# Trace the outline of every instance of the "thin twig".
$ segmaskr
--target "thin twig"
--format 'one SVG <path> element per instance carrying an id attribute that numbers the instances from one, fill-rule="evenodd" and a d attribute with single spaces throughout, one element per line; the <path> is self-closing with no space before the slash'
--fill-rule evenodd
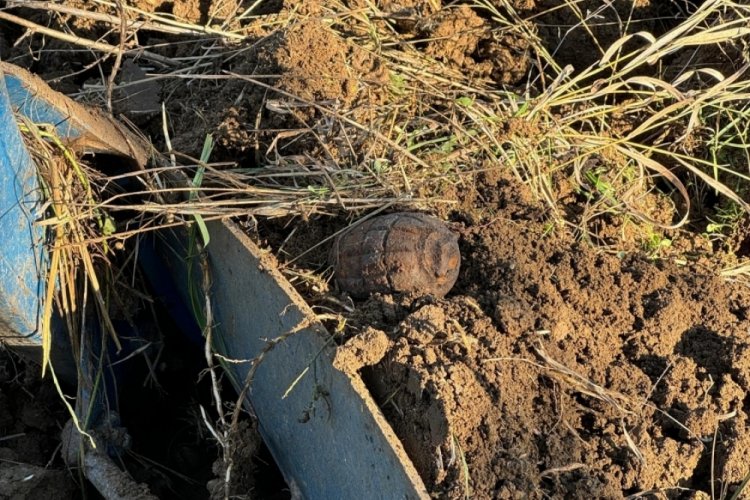
<path id="1" fill-rule="evenodd" d="M 116 78 L 122 62 L 122 57 L 124 52 L 127 35 L 127 30 L 126 21 L 127 19 L 123 4 L 126 0 L 116 0 L 117 8 L 119 12 L 120 19 L 119 26 L 119 45 L 117 48 L 115 59 L 106 86 L 106 101 L 107 109 L 111 115 L 113 113 L 112 102 L 112 97 Z"/>
<path id="2" fill-rule="evenodd" d="M 0 19 L 26 28 L 32 32 L 43 34 L 62 41 L 100 51 L 110 54 L 117 54 L 118 48 L 103 42 L 95 41 L 80 37 L 67 34 L 35 23 L 0 10 Z M 124 54 L 133 54 L 156 63 L 166 66 L 173 67 L 178 65 L 175 61 L 141 48 L 127 49 Z"/>

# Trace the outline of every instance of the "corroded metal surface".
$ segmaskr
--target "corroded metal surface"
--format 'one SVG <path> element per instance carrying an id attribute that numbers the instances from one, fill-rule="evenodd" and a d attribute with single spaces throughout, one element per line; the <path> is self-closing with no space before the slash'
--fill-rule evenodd
<path id="1" fill-rule="evenodd" d="M 442 297 L 446 295 L 457 279 L 460 265 L 460 257 L 457 235 L 451 231 L 437 218 L 418 213 L 395 213 L 372 218 L 356 226 L 335 241 L 331 256 L 337 282 L 341 289 L 356 297 L 365 297 L 372 293 L 422 293 Z"/>

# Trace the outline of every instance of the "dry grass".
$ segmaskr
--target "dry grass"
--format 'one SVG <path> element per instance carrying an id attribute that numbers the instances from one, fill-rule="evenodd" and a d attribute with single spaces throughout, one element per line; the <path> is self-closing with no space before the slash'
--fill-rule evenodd
<path id="1" fill-rule="evenodd" d="M 66 29 L 42 28 L 0 10 L 1 19 L 97 52 L 106 57 L 138 54 L 156 67 L 148 79 L 166 82 L 171 87 L 220 83 L 264 92 L 259 113 L 288 117 L 288 129 L 270 133 L 255 126 L 248 135 L 256 160 L 252 168 L 193 159 L 166 146 L 172 161 L 162 160 L 147 173 L 137 172 L 100 180 L 102 184 L 138 177 L 143 187 L 139 192 L 109 194 L 95 200 L 80 182 L 77 203 L 69 204 L 59 197 L 80 177 L 73 162 L 60 174 L 49 168 L 47 180 L 57 244 L 52 247 L 52 280 L 61 279 L 59 307 L 69 310 L 79 297 L 72 279 L 84 269 L 93 294 L 100 293 L 92 261 L 106 261 L 108 245 L 144 231 L 227 216 L 263 217 L 356 214 L 401 205 L 432 209 L 456 203 L 453 192 L 472 189 L 479 174 L 493 169 L 509 169 L 547 206 L 551 221 L 596 241 L 590 222 L 604 216 L 624 219 L 642 228 L 643 235 L 657 235 L 683 227 L 708 208 L 701 205 L 707 193 L 718 195 L 737 217 L 750 210 L 748 199 L 749 164 L 750 62 L 747 45 L 750 35 L 750 7 L 728 0 L 708 0 L 659 37 L 646 32 L 630 33 L 602 50 L 598 62 L 586 68 L 561 67 L 537 32 L 533 21 L 518 14 L 508 1 L 473 0 L 467 3 L 487 21 L 479 29 L 496 38 L 507 37 L 524 40 L 531 66 L 524 84 L 508 88 L 489 78 L 464 72 L 425 52 L 424 41 L 398 30 L 395 18 L 369 1 L 354 11 L 341 2 L 330 1 L 315 15 L 292 10 L 254 17 L 251 9 L 205 27 L 168 15 L 126 7 L 128 19 L 123 24 L 113 4 L 96 0 L 91 11 L 45 2 L 26 2 L 26 7 L 53 11 Z M 358 79 L 361 95 L 379 91 L 385 100 L 374 113 L 367 99 L 355 100 L 349 109 L 329 100 L 316 100 L 285 89 L 278 74 L 255 74 L 224 70 L 245 55 L 313 18 L 340 40 L 378 62 L 388 76 L 387 83 Z M 548 371 L 577 390 L 611 405 L 623 418 L 632 413 L 621 397 L 595 384 L 548 357 L 543 350 L 537 352 Z M 76 39 L 66 23 L 73 19 L 85 19 L 108 26 L 110 42 Z M 738 57 L 722 70 L 700 58 L 676 66 L 677 56 L 731 48 Z M 139 31 L 169 36 L 169 44 L 190 44 L 194 49 L 179 57 L 165 56 L 165 47 L 140 46 Z M 110 234 L 103 231 L 102 214 L 137 210 L 132 226 Z M 586 199 L 583 212 L 571 217 L 560 199 L 567 184 Z M 90 87 L 82 98 L 103 103 L 111 89 L 103 77 L 101 85 Z M 167 183 L 172 171 L 200 173 L 200 182 Z M 750 263 L 738 262 L 724 272 L 732 278 L 750 273 Z M 580 29 L 592 29 L 596 16 L 582 16 Z M 642 459 L 623 424 L 623 433 L 633 454 Z M 97 299 L 97 305 L 106 322 L 106 304 Z M 41 152 L 54 148 L 46 137 Z M 124 24 L 119 46 L 114 42 Z"/>
<path id="2" fill-rule="evenodd" d="M 47 282 L 60 285 L 47 287 L 42 322 L 42 331 L 44 356 L 43 373 L 49 362 L 53 306 L 57 307 L 69 333 L 79 332 L 85 317 L 84 302 L 81 298 L 90 292 L 94 297 L 98 315 L 105 329 L 119 349 L 120 344 L 109 315 L 109 309 L 95 264 L 99 260 L 106 262 L 111 248 L 106 242 L 97 247 L 87 244 L 89 239 L 114 232 L 114 223 L 104 211 L 96 207 L 96 202 L 87 167 L 78 162 L 76 154 L 66 147 L 56 135 L 54 130 L 22 119 L 19 127 L 26 139 L 27 148 L 32 154 L 46 200 L 49 205 L 49 217 L 39 223 L 50 228 L 51 240 L 49 254 L 50 261 Z"/>
<path id="3" fill-rule="evenodd" d="M 38 172 L 38 177 L 48 208 L 48 217 L 39 223 L 48 227 L 49 246 L 45 294 L 40 328 L 42 340 L 42 377 L 49 368 L 57 389 L 69 412 L 75 426 L 82 435 L 87 436 L 92 446 L 96 446 L 92 438 L 85 431 L 89 413 L 81 414 L 76 412 L 63 394 L 52 364 L 51 357 L 55 311 L 66 329 L 76 364 L 79 381 L 87 381 L 80 385 L 80 390 L 91 389 L 92 379 L 101 376 L 101 370 L 88 372 L 87 366 L 93 364 L 95 360 L 86 358 L 85 336 L 81 335 L 88 316 L 91 296 L 102 331 L 120 348 L 120 341 L 110 318 L 109 291 L 102 283 L 102 262 L 107 262 L 110 251 L 108 244 L 93 246 L 85 241 L 93 234 L 106 234 L 114 229 L 113 223 L 106 213 L 100 210 L 91 211 L 89 218 L 81 219 L 82 208 L 95 205 L 95 196 L 85 166 L 79 163 L 75 153 L 66 147 L 56 135 L 54 127 L 35 124 L 21 117 L 19 127 Z"/>
<path id="4" fill-rule="evenodd" d="M 214 41 L 210 46 L 178 59 L 161 56 L 153 61 L 170 68 L 151 77 L 189 84 L 205 80 L 240 81 L 266 90 L 265 109 L 300 117 L 300 109 L 315 113 L 297 121 L 298 130 L 256 137 L 261 153 L 254 169 L 206 168 L 201 205 L 211 215 L 256 214 L 266 216 L 327 214 L 370 210 L 388 204 L 413 204 L 426 207 L 455 201 L 441 195 L 449 185 L 460 190 L 472 185 L 479 171 L 510 168 L 549 205 L 551 215 L 587 233 L 587 222 L 603 214 L 618 214 L 654 227 L 677 228 L 690 219 L 690 203 L 697 198 L 688 183 L 694 181 L 747 210 L 743 189 L 750 173 L 739 167 L 748 156 L 745 126 L 749 93 L 746 63 L 730 75 L 709 67 L 686 67 L 676 73 L 668 61 L 676 55 L 703 47 L 746 43 L 748 7 L 726 0 L 710 0 L 658 39 L 646 32 L 628 34 L 610 47 L 603 47 L 599 63 L 578 71 L 559 67 L 536 33 L 533 23 L 520 17 L 508 2 L 473 1 L 471 7 L 491 20 L 480 27 L 495 37 L 510 36 L 525 40 L 534 65 L 525 88 L 506 89 L 487 78 L 472 77 L 426 54 L 414 37 L 398 33 L 388 15 L 372 4 L 354 11 L 337 2 L 328 2 L 315 17 L 349 45 L 376 59 L 389 74 L 387 104 L 364 120 L 367 102 L 358 100 L 350 111 L 327 102 L 315 102 L 279 88 L 275 76 L 209 72 L 216 62 L 237 60 L 249 44 L 262 44 L 273 34 L 284 32 L 312 17 L 295 11 L 253 17 L 249 8 L 244 20 L 201 26 L 167 15 L 127 7 L 125 53 L 139 53 L 147 59 L 156 48 L 138 46 L 138 31 L 165 33 L 174 37 L 202 35 Z M 113 5 L 99 0 L 91 11 L 42 2 L 26 2 L 27 7 L 51 10 L 68 19 L 83 18 L 110 26 L 113 34 L 119 30 L 119 19 Z M 569 180 L 591 196 L 585 214 L 573 221 L 559 206 L 559 182 Z M 305 139 L 309 144 L 304 154 L 285 155 L 280 145 Z M 115 55 L 121 50 L 113 43 L 108 50 L 80 39 L 74 43 Z M 166 207 L 142 207 L 145 211 L 184 210 L 178 204 Z M 664 179 L 671 189 L 655 190 L 656 178 Z M 662 199 L 656 214 L 649 196 Z M 255 37 L 261 25 L 270 35 Z M 373 89 L 372 82 L 360 81 L 362 88 Z M 672 207 L 665 215 L 664 203 Z"/>

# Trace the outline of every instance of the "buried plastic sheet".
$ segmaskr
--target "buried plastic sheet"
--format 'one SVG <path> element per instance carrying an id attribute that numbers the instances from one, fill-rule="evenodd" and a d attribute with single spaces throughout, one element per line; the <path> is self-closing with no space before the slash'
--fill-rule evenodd
<path id="1" fill-rule="evenodd" d="M 41 314 L 41 300 L 43 289 L 43 254 L 45 231 L 34 222 L 39 219 L 42 202 L 34 166 L 18 129 L 2 68 L 0 68 L 0 228 L 4 242 L 0 246 L 0 342 L 18 346 L 39 345 L 41 341 L 38 326 Z"/>
<path id="2" fill-rule="evenodd" d="M 400 443 L 359 377 L 341 372 L 332 366 L 333 349 L 327 333 L 309 308 L 273 264 L 235 224 L 229 221 L 208 222 L 211 241 L 206 248 L 210 280 L 214 349 L 224 356 L 237 360 L 253 360 L 266 351 L 255 373 L 247 398 L 259 420 L 261 433 L 292 490 L 307 498 L 428 498 L 425 487 Z M 196 284 L 188 282 L 190 276 L 201 276 L 200 272 L 188 272 L 186 234 L 174 232 L 171 237 L 157 237 L 155 248 L 162 260 L 161 266 L 172 274 L 176 288 L 186 302 L 185 290 Z M 226 367 L 237 389 L 242 389 L 251 366 L 248 362 L 228 363 Z M 269 340 L 282 338 L 272 349 L 267 350 Z"/>
<path id="3" fill-rule="evenodd" d="M 0 343 L 18 347 L 41 346 L 39 327 L 41 316 L 41 299 L 44 295 L 45 279 L 45 230 L 35 223 L 42 217 L 43 202 L 35 166 L 24 145 L 14 113 L 19 114 L 36 123 L 50 124 L 55 127 L 56 134 L 71 147 L 81 152 L 106 153 L 130 159 L 141 168 L 145 163 L 149 152 L 138 139 L 111 118 L 95 110 L 89 109 L 54 91 L 40 78 L 14 65 L 0 61 L 0 228 L 3 233 L 3 244 L 0 248 Z"/>
<path id="4" fill-rule="evenodd" d="M 42 341 L 39 329 L 44 290 L 47 285 L 44 266 L 46 259 L 45 231 L 37 221 L 41 219 L 44 204 L 35 165 L 27 150 L 17 124 L 17 113 L 34 122 L 53 125 L 59 137 L 80 152 L 103 152 L 134 159 L 145 158 L 145 149 L 110 118 L 88 110 L 64 96 L 53 91 L 34 75 L 0 61 L 0 217 L 4 239 L 0 249 L 0 342 L 15 348 L 31 358 L 40 359 Z M 96 435 L 96 450 L 70 422 L 63 436 L 64 459 L 69 465 L 81 466 L 84 474 L 106 500 L 134 498 L 133 492 L 142 489 L 103 450 L 116 450 L 115 454 L 123 452 L 115 441 L 109 442 L 110 436 L 121 435 L 115 400 L 109 393 L 114 390 L 115 371 L 111 365 L 101 373 L 103 380 L 99 382 L 99 368 L 106 353 L 100 348 L 102 331 L 94 324 L 82 331 L 78 351 L 74 357 L 69 340 L 61 328 L 52 327 L 52 357 L 65 360 L 55 364 L 58 375 L 69 382 L 78 381 L 78 389 L 75 408 L 77 422 L 83 423 L 90 435 Z M 112 137 L 115 145 L 109 148 L 103 138 Z M 145 493 L 137 498 L 156 498 Z"/>

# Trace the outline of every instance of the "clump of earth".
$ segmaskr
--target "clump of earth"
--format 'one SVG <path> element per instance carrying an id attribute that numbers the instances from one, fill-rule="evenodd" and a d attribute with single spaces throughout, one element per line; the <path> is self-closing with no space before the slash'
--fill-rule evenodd
<path id="1" fill-rule="evenodd" d="M 737 485 L 746 476 L 750 436 L 748 425 L 750 370 L 750 291 L 744 284 L 728 283 L 709 269 L 632 255 L 607 254 L 562 235 L 545 235 L 542 225 L 514 216 L 525 204 L 518 195 L 525 188 L 509 180 L 481 186 L 494 191 L 500 210 L 492 222 L 467 228 L 460 240 L 463 262 L 458 284 L 444 300 L 429 300 L 376 295 L 357 308 L 352 319 L 357 328 L 376 328 L 386 333 L 391 343 L 380 364 L 364 370 L 365 377 L 419 471 L 433 491 L 452 499 L 469 493 L 477 498 L 565 497 L 576 494 L 608 499 L 653 490 L 673 492 L 710 491 L 711 464 L 721 485 Z"/>
<path id="2" fill-rule="evenodd" d="M 298 288 L 312 304 L 332 295 L 347 306 L 347 335 L 379 339 L 372 354 L 363 349 L 363 376 L 431 493 L 442 498 L 616 498 L 650 492 L 672 498 L 705 498 L 712 491 L 732 492 L 750 471 L 750 290 L 744 282 L 719 276 L 722 259 L 747 251 L 746 218 L 726 245 L 716 245 L 699 234 L 683 235 L 671 253 L 645 252 L 632 243 L 615 250 L 600 248 L 553 224 L 542 202 L 501 164 L 484 167 L 461 186 L 440 192 L 447 203 L 436 212 L 458 233 L 462 264 L 457 284 L 445 298 L 377 294 L 351 302 L 324 279 Z M 345 20 L 334 31 L 328 18 L 334 3 L 286 1 L 265 4 L 263 16 L 300 16 L 280 30 L 271 23 L 253 25 L 253 37 L 235 56 L 214 68 L 213 74 L 242 74 L 244 79 L 165 80 L 152 88 L 166 107 L 173 149 L 198 157 L 207 132 L 218 138 L 214 157 L 252 168 L 269 160 L 282 169 L 287 161 L 307 162 L 312 158 L 355 164 L 371 142 L 346 142 L 313 106 L 290 107 L 283 97 L 290 94 L 307 103 L 322 103 L 365 125 L 376 119 L 393 96 L 384 88 L 395 78 L 379 59 L 347 38 Z M 385 24 L 449 70 L 496 82 L 498 88 L 520 89 L 536 63 L 526 40 L 495 25 L 490 14 L 465 2 L 457 5 L 425 0 L 377 1 L 382 16 L 371 22 Z M 689 2 L 579 2 L 575 6 L 542 0 L 509 1 L 521 18 L 528 19 L 558 64 L 579 71 L 597 60 L 610 44 L 625 34 L 645 30 L 657 36 L 668 31 L 691 6 Z M 261 219 L 249 224 L 253 237 L 276 253 L 280 263 L 328 277 L 328 245 L 315 246 L 350 222 L 345 216 Z M 60 89 L 72 93 L 100 75 L 85 72 L 76 77 L 59 79 L 84 67 L 80 54 L 58 57 L 14 44 L 21 31 L 0 33 L 0 56 L 38 71 Z M 192 22 L 233 22 L 231 2 L 166 2 L 142 0 L 132 3 L 149 12 L 170 12 Z M 160 145 L 163 126 L 159 112 L 134 113 L 126 105 L 122 110 Z M 169 57 L 194 56 L 203 46 L 164 43 L 162 53 Z M 695 54 L 724 69 L 737 62 L 703 48 Z M 586 202 L 572 187 L 566 202 L 572 213 Z M 602 233 L 620 235 L 624 228 L 605 218 Z M 167 36 L 149 34 L 140 42 L 158 46 Z M 695 60 L 676 54 L 676 68 Z M 349 9 L 363 8 L 367 2 L 352 0 Z M 97 25 L 77 25 L 97 34 Z M 308 134 L 309 130 L 330 132 L 330 136 Z M 488 2 L 502 11 L 505 2 Z"/>

